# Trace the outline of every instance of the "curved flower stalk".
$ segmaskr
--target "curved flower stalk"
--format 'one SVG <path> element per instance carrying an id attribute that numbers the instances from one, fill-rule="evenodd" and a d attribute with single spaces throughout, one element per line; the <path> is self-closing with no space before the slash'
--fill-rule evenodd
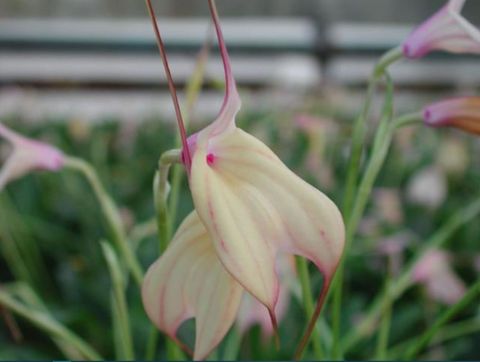
<path id="1" fill-rule="evenodd" d="M 434 127 L 453 127 L 476 135 L 480 135 L 480 97 L 474 96 L 468 97 L 460 97 L 443 100 L 424 107 L 423 116 L 425 124 Z"/>
<path id="2" fill-rule="evenodd" d="M 189 137 L 183 149 L 183 159 L 189 175 L 189 183 L 196 210 L 184 221 L 166 252 L 148 270 L 143 288 L 143 301 L 149 316 L 158 327 L 176 340 L 176 332 L 181 322 L 190 317 L 197 318 L 194 359 L 203 359 L 219 343 L 233 322 L 239 306 L 241 294 L 244 289 L 267 308 L 274 331 L 277 327 L 276 308 L 281 287 L 277 260 L 281 254 L 296 254 L 311 260 L 323 275 L 323 287 L 315 310 L 301 344 L 300 350 L 304 347 L 309 338 L 343 251 L 345 234 L 342 216 L 334 203 L 322 193 L 298 177 L 262 142 L 235 126 L 235 118 L 241 104 L 213 0 L 208 1 L 216 31 L 225 72 L 226 89 L 224 101 L 217 119 L 204 129 Z"/>
<path id="3" fill-rule="evenodd" d="M 445 51 L 455 53 L 480 53 L 480 31 L 476 28 L 461 15 L 462 10 L 466 0 L 449 0 L 440 10 L 412 32 L 403 44 L 403 52 L 406 58 L 420 58 L 433 51 Z"/>
<path id="4" fill-rule="evenodd" d="M 6 139 L 14 148 L 11 152 L 0 171 L 0 191 L 10 182 L 15 180 L 31 172 L 39 170 L 54 171 L 58 171 L 64 166 L 65 158 L 62 152 L 53 146 L 35 140 L 29 139 L 18 134 L 0 123 L 0 136 Z"/>

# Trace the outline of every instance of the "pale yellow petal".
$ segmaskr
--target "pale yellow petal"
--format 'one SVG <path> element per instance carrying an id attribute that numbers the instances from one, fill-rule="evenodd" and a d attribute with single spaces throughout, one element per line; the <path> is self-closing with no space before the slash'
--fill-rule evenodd
<path id="1" fill-rule="evenodd" d="M 148 270 L 142 289 L 143 302 L 148 315 L 157 327 L 175 339 L 177 330 L 185 320 L 194 317 L 196 320 L 196 335 L 194 355 L 195 360 L 206 358 L 211 351 L 222 339 L 234 321 L 237 312 L 243 289 L 227 272 L 219 261 L 208 235 L 196 212 L 192 212 L 182 223 L 167 250 Z"/>
<path id="2" fill-rule="evenodd" d="M 338 263 L 343 250 L 344 238 L 344 227 L 341 215 L 334 203 L 322 193 L 304 181 L 287 168 L 269 148 L 260 141 L 239 128 L 198 145 L 193 160 L 190 184 L 196 209 L 212 237 L 221 261 L 230 272 L 246 289 L 273 311 L 278 295 L 278 279 L 275 267 L 275 259 L 279 250 L 304 256 L 314 262 L 326 278 L 330 278 Z"/>

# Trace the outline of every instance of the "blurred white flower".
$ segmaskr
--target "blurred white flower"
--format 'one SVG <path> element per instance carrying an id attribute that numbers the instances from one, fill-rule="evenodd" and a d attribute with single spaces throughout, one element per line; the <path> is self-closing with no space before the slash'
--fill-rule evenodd
<path id="1" fill-rule="evenodd" d="M 434 166 L 429 166 L 416 172 L 407 185 L 407 199 L 411 202 L 425 207 L 430 209 L 434 209 L 440 206 L 447 196 L 447 182 L 445 174 L 442 170 Z"/>
<path id="2" fill-rule="evenodd" d="M 469 165 L 470 161 L 470 155 L 468 151 L 466 143 L 461 140 L 457 138 L 450 137 L 442 141 L 442 145 L 439 149 L 437 157 L 437 164 L 445 171 L 448 176 L 456 177 L 460 178 L 466 171 Z"/>

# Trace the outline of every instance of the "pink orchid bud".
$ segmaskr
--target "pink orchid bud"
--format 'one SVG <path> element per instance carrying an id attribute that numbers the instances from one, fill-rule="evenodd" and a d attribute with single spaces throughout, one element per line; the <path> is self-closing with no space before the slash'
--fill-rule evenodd
<path id="1" fill-rule="evenodd" d="M 64 159 L 62 152 L 54 147 L 44 143 L 26 138 L 14 132 L 0 123 L 0 136 L 6 139 L 13 147 L 13 149 L 4 164 L 0 172 L 0 191 L 4 188 L 6 184 L 27 174 L 36 170 L 57 171 L 63 167 Z"/>
<path id="2" fill-rule="evenodd" d="M 412 275 L 412 280 L 416 283 L 420 283 L 424 285 L 431 298 L 441 303 L 450 305 L 455 303 L 462 298 L 466 291 L 464 283 L 454 272 L 450 266 L 450 258 L 449 254 L 441 250 L 435 249 L 428 252 L 418 261 L 413 270 Z"/>
<path id="3" fill-rule="evenodd" d="M 225 96 L 219 115 L 210 125 L 185 140 L 183 152 L 195 209 L 180 227 L 166 252 L 148 270 L 142 290 L 143 302 L 148 315 L 157 326 L 177 342 L 176 332 L 182 322 L 189 318 L 196 318 L 196 330 L 194 359 L 204 359 L 225 335 L 235 319 L 244 289 L 264 306 L 265 314 L 269 316 L 273 330 L 277 329 L 277 309 L 283 282 L 276 263 L 281 254 L 298 255 L 311 260 L 323 276 L 323 287 L 299 350 L 304 346 L 314 327 L 343 251 L 345 235 L 343 219 L 336 205 L 324 194 L 295 175 L 265 144 L 236 126 L 235 118 L 241 104 L 214 2 L 208 0 L 224 66 L 226 87 Z"/>
<path id="4" fill-rule="evenodd" d="M 471 24 L 461 15 L 461 11 L 465 3 L 465 0 L 450 0 L 436 13 L 411 33 L 403 44 L 403 52 L 406 58 L 420 58 L 433 51 L 445 51 L 455 53 L 480 53 L 480 31 Z"/>
<path id="5" fill-rule="evenodd" d="M 434 127 L 453 127 L 476 135 L 480 135 L 480 97 L 470 96 L 472 97 L 462 97 L 447 99 L 430 105 L 424 108 L 423 115 L 425 124 Z"/>

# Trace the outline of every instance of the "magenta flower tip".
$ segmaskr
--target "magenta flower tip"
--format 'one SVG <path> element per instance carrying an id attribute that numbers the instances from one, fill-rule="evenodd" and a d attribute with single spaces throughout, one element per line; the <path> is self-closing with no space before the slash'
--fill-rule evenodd
<path id="1" fill-rule="evenodd" d="M 435 124 L 433 120 L 431 108 L 427 107 L 423 110 L 423 118 L 425 123 L 432 126 L 435 126 Z"/>

